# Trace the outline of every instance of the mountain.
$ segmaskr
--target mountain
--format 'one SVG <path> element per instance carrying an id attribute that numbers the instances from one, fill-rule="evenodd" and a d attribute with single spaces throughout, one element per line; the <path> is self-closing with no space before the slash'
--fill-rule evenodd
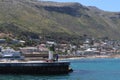
<path id="1" fill-rule="evenodd" d="M 110 12 L 104 11 L 92 6 L 84 6 L 78 3 L 62 3 L 45 1 L 29 0 L 0 0 L 0 33 L 11 34 L 12 37 L 19 37 L 23 38 L 27 37 L 38 38 L 40 35 L 49 36 L 49 37 L 54 36 L 58 37 L 63 36 L 67 36 L 65 37 L 72 36 L 79 36 L 85 34 L 90 35 L 96 37 L 107 37 L 105 36 L 115 39 L 120 39 L 120 13 L 118 12 Z"/>

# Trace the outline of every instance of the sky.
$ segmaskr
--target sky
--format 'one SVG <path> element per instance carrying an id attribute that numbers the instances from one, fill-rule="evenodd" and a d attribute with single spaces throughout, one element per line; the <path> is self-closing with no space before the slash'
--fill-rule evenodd
<path id="1" fill-rule="evenodd" d="M 100 9 L 107 11 L 114 12 L 120 12 L 120 0 L 46 0 L 44 1 L 49 1 L 62 2 L 78 2 L 84 5 L 89 6 L 95 6 Z"/>

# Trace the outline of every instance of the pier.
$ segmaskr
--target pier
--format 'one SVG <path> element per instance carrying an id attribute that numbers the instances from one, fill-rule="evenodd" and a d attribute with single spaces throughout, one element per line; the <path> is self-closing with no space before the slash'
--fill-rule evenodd
<path id="1" fill-rule="evenodd" d="M 26 56 L 22 55 L 20 51 L 16 51 L 12 49 L 8 48 L 3 50 L 1 49 L 0 65 L 0 74 L 63 74 L 68 73 L 72 70 L 69 68 L 70 62 L 64 61 L 59 61 L 58 59 L 58 55 L 56 54 L 55 58 L 54 55 L 54 45 L 52 45 L 54 44 L 50 45 L 50 49 L 47 57 L 48 57 L 47 59 L 39 60 L 39 59 L 34 61 L 30 59 L 27 59 Z M 37 54 L 36 56 L 38 56 Z M 32 56 L 33 58 L 33 55 Z"/>
<path id="2" fill-rule="evenodd" d="M 8 62 L 0 62 L 0 74 L 63 74 L 71 72 L 70 71 L 69 67 L 70 63 L 71 62 L 62 62 L 64 61 L 60 62 L 62 61 L 56 62 L 50 62 L 38 61 L 34 61 L 22 62 L 18 62 L 14 61 L 12 62 L 6 61 Z"/>

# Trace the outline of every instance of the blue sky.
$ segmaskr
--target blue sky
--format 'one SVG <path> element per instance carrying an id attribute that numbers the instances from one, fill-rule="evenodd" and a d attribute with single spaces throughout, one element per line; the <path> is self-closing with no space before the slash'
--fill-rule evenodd
<path id="1" fill-rule="evenodd" d="M 50 1 L 63 2 L 78 2 L 84 5 L 89 6 L 94 6 L 98 7 L 98 8 L 106 11 L 119 12 L 120 12 L 120 0 L 47 0 L 45 1 Z"/>

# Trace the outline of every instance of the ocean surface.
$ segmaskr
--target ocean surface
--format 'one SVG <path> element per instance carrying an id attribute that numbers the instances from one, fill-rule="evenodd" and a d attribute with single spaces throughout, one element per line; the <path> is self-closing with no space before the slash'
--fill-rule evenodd
<path id="1" fill-rule="evenodd" d="M 120 80 L 120 59 L 115 59 L 112 58 L 108 59 L 83 59 L 67 60 L 71 62 L 71 67 L 72 67 L 74 71 L 72 73 L 60 75 L 0 75 L 0 80 Z"/>

